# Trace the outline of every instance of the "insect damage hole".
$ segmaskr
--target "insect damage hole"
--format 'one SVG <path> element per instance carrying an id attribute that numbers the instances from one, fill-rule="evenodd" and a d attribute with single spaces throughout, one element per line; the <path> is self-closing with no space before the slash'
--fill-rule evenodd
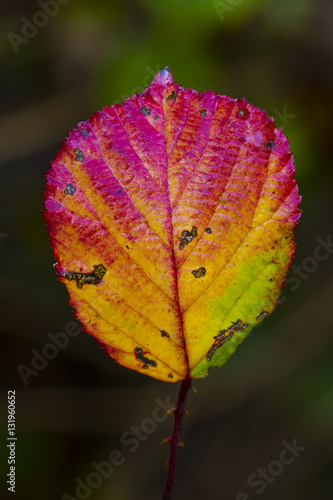
<path id="1" fill-rule="evenodd" d="M 207 354 L 206 358 L 208 362 L 211 361 L 212 358 L 215 353 L 219 347 L 220 347 L 226 342 L 232 338 L 234 334 L 234 332 L 231 332 L 230 334 L 220 337 L 221 332 L 222 333 L 221 331 L 217 337 L 217 339 L 220 338 L 220 340 L 216 343 L 214 343 L 214 344 Z"/>
<path id="2" fill-rule="evenodd" d="M 262 311 L 256 318 L 257 321 L 259 321 L 264 318 L 264 317 L 268 315 L 268 312 L 266 311 Z"/>
<path id="3" fill-rule="evenodd" d="M 90 273 L 84 273 L 74 272 L 64 273 L 62 276 L 70 281 L 75 279 L 78 288 L 82 288 L 83 284 L 92 284 L 96 285 L 100 283 L 106 271 L 105 267 L 101 264 L 97 265 L 94 265 L 94 271 Z"/>
<path id="4" fill-rule="evenodd" d="M 226 329 L 219 332 L 217 336 L 214 337 L 215 341 L 213 345 L 207 354 L 206 358 L 209 363 L 215 353 L 224 343 L 228 341 L 233 337 L 235 333 L 240 333 L 249 326 L 246 322 L 245 324 L 240 318 L 237 321 L 231 324 L 231 326 Z"/>
<path id="5" fill-rule="evenodd" d="M 142 368 L 148 368 L 148 366 L 156 367 L 157 365 L 156 361 L 145 357 L 143 354 L 142 348 L 136 347 L 134 350 L 135 355 L 137 360 L 143 363 L 144 364 Z"/>

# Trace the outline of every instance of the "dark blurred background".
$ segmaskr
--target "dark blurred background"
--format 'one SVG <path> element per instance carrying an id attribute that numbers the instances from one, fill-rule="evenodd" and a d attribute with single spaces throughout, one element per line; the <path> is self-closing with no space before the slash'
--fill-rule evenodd
<path id="1" fill-rule="evenodd" d="M 133 426 L 149 427 L 148 421 L 157 405 L 156 400 L 176 402 L 179 385 L 159 382 L 114 364 L 94 340 L 81 331 L 42 368 L 22 378 L 17 367 L 31 369 L 32 357 L 50 342 L 48 334 L 62 332 L 69 321 L 76 321 L 67 300 L 67 290 L 56 279 L 48 236 L 41 213 L 44 175 L 67 133 L 96 110 L 143 90 L 157 72 L 168 64 L 177 83 L 203 91 L 207 89 L 242 98 L 266 110 L 289 137 L 295 160 L 303 213 L 297 233 L 297 252 L 278 309 L 256 329 L 226 366 L 193 383 L 199 393 L 190 393 L 183 435 L 185 446 L 180 453 L 175 500 L 219 499 L 224 500 L 294 500 L 331 499 L 333 495 L 333 303 L 332 195 L 333 3 L 328 0 L 231 0 L 105 1 L 71 0 L 65 1 L 1 0 L 0 13 L 1 39 L 0 93 L 1 99 L 0 142 L 1 192 L 0 196 L 1 340 L 2 407 L 1 418 L 2 499 L 6 497 L 7 454 L 6 414 L 7 390 L 16 390 L 16 499 L 158 500 L 163 488 L 168 447 L 159 443 L 171 433 L 172 416 L 155 428 L 133 453 L 121 441 L 121 436 Z M 76 495 L 76 477 L 85 482 L 94 469 L 92 463 L 106 461 L 113 450 L 119 450 L 125 461 L 96 487 Z M 282 471 L 277 461 L 286 441 L 292 444 L 295 439 L 298 446 L 307 447 Z M 255 487 L 248 484 L 248 478 L 267 466 L 269 479 Z M 48 5 L 49 14 L 40 15 L 43 3 Z M 41 25 L 36 30 L 29 22 Z"/>

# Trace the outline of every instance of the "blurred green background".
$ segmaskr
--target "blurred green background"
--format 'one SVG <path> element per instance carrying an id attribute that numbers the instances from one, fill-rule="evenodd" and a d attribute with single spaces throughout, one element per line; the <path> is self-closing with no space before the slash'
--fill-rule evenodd
<path id="1" fill-rule="evenodd" d="M 180 453 L 175 500 L 227 499 L 312 500 L 327 500 L 333 497 L 333 321 L 333 249 L 321 250 L 322 260 L 314 258 L 316 247 L 332 237 L 333 3 L 328 0 L 222 0 L 215 2 L 200 0 L 139 1 L 127 0 L 120 2 L 74 0 L 58 2 L 59 11 L 24 42 L 7 33 L 21 36 L 25 20 L 43 22 L 37 0 L 1 0 L 0 85 L 0 163 L 1 169 L 0 230 L 2 382 L 1 497 L 6 498 L 7 451 L 6 444 L 6 390 L 16 389 L 17 421 L 16 499 L 59 500 L 65 492 L 75 498 L 76 477 L 84 481 L 93 470 L 92 462 L 107 460 L 111 450 L 119 449 L 126 461 L 87 496 L 92 500 L 158 500 L 163 488 L 168 447 L 159 443 L 171 432 L 172 416 L 160 424 L 132 454 L 121 442 L 122 434 L 152 416 L 156 399 L 176 401 L 179 385 L 163 383 L 115 365 L 94 340 L 84 333 L 70 339 L 68 345 L 25 385 L 16 366 L 31 366 L 32 348 L 40 352 L 49 341 L 48 333 L 63 332 L 67 322 L 75 320 L 68 303 L 66 289 L 56 279 L 48 236 L 41 213 L 44 174 L 69 130 L 98 110 L 145 88 L 158 70 L 168 65 L 176 82 L 187 87 L 240 97 L 268 111 L 288 136 L 297 166 L 297 178 L 302 196 L 302 219 L 296 233 L 297 253 L 278 310 L 258 327 L 227 365 L 194 384 L 198 393 L 190 393 L 183 435 L 185 446 Z M 278 458 L 285 440 L 291 443 L 294 439 L 307 449 L 269 483 L 261 495 L 247 483 L 249 476 Z"/>

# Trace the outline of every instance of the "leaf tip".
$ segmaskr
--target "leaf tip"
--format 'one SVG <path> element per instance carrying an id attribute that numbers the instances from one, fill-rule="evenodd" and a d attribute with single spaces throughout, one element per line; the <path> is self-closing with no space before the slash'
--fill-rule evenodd
<path id="1" fill-rule="evenodd" d="M 154 79 L 156 80 L 159 85 L 161 85 L 165 86 L 165 85 L 173 83 L 173 78 L 168 66 L 165 67 L 165 68 L 159 71 L 156 75 Z"/>

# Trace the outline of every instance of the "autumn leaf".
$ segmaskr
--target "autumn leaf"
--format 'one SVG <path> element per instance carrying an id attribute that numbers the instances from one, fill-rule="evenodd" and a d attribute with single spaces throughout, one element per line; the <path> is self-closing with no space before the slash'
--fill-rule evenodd
<path id="1" fill-rule="evenodd" d="M 295 248 L 293 232 L 300 216 L 298 206 L 300 199 L 294 177 L 293 159 L 287 139 L 265 112 L 240 99 L 234 99 L 208 91 L 202 94 L 191 89 L 185 89 L 173 82 L 171 74 L 167 68 L 158 73 L 148 89 L 95 114 L 72 131 L 51 165 L 47 178 L 44 215 L 48 226 L 59 278 L 67 287 L 72 305 L 86 332 L 94 336 L 117 363 L 159 379 L 174 382 L 182 379 L 204 377 L 211 366 L 220 367 L 229 359 L 254 326 L 275 309 Z"/>

